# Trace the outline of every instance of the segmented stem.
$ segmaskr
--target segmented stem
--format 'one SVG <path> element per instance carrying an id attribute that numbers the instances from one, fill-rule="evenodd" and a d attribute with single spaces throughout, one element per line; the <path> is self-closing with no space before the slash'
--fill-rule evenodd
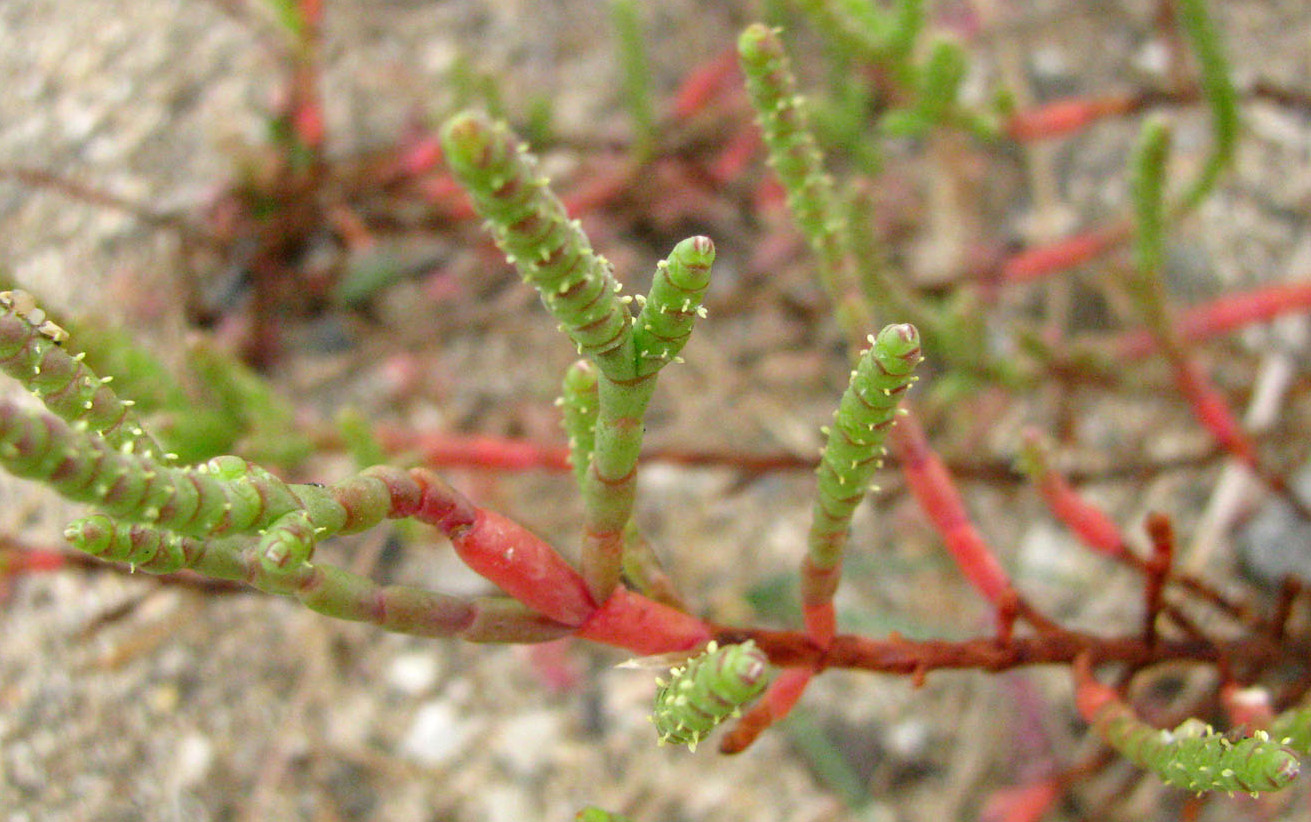
<path id="1" fill-rule="evenodd" d="M 293 597 L 312 610 L 336 618 L 370 623 L 388 631 L 428 637 L 455 637 L 474 642 L 539 642 L 559 638 L 572 630 L 509 598 L 497 597 L 468 599 L 401 585 L 383 585 L 329 564 L 298 562 L 279 569 L 272 566 L 263 550 L 251 550 L 251 539 L 236 537 L 203 540 L 178 535 L 147 525 L 117 523 L 101 514 L 74 521 L 64 534 L 75 547 L 106 560 L 132 564 L 135 569 L 155 574 L 168 573 L 186 568 L 214 578 L 240 580 L 268 593 Z"/>
<path id="2" fill-rule="evenodd" d="M 690 336 L 697 318 L 706 315 L 701 302 L 709 283 L 715 255 L 714 245 L 708 237 L 697 236 L 686 239 L 677 244 L 668 257 L 657 265 L 651 288 L 635 321 L 634 340 L 638 358 L 638 372 L 642 375 L 652 374 L 676 359 Z"/>
<path id="3" fill-rule="evenodd" d="M 569 459 L 576 482 L 580 489 L 584 486 L 594 448 L 598 405 L 597 389 L 598 379 L 596 368 L 589 360 L 579 360 L 569 367 L 564 377 L 561 396 L 557 403 L 562 409 L 562 424 L 568 439 Z"/>
<path id="4" fill-rule="evenodd" d="M 1094 719 L 1094 727 L 1099 736 L 1132 762 L 1155 773 L 1168 784 L 1192 791 L 1242 791 L 1253 795 L 1285 788 L 1299 773 L 1300 765 L 1295 753 L 1263 731 L 1256 731 L 1253 736 L 1233 740 L 1197 719 L 1189 719 L 1171 731 L 1157 729 L 1141 721 L 1124 702 L 1116 700 L 1105 705 Z"/>
<path id="5" fill-rule="evenodd" d="M 634 320 L 606 261 L 592 252 L 589 241 L 537 173 L 535 161 L 504 124 L 493 124 L 480 115 L 464 112 L 447 123 L 442 135 L 448 162 L 474 200 L 500 245 L 522 276 L 539 291 L 545 305 L 582 352 L 598 366 L 597 408 L 591 446 L 580 439 L 574 453 L 576 471 L 590 465 L 582 480 L 585 514 L 581 567 L 592 600 L 600 604 L 612 594 L 620 578 L 624 548 L 624 531 L 631 517 L 645 412 L 655 387 L 654 379 L 660 368 L 676 359 L 697 312 L 714 253 L 713 243 L 701 236 L 680 242 L 656 276 L 652 292 L 640 317 Z M 591 450 L 590 464 L 583 461 L 584 450 Z"/>
<path id="6" fill-rule="evenodd" d="M 796 221 L 818 257 L 820 281 L 840 314 L 846 317 L 845 327 L 866 335 L 873 325 L 868 306 L 860 294 L 841 210 L 838 205 L 832 179 L 824 170 L 822 153 L 811 130 L 804 101 L 797 93 L 795 77 L 777 31 L 762 24 L 752 24 L 739 37 L 739 54 L 748 92 L 769 150 L 769 162 L 788 192 L 788 203 Z"/>
<path id="7" fill-rule="evenodd" d="M 68 335 L 48 320 L 31 295 L 21 291 L 0 292 L 0 368 L 35 394 L 49 410 L 67 422 L 84 426 L 100 435 L 113 448 L 140 453 L 148 458 L 163 459 L 166 453 L 142 428 L 129 402 L 121 400 L 109 386 L 109 378 L 102 379 L 83 363 L 81 355 L 71 356 L 62 346 Z"/>
<path id="8" fill-rule="evenodd" d="M 594 600 L 600 602 L 608 598 L 619 581 L 627 543 L 625 536 L 631 518 L 636 489 L 636 472 L 644 430 L 643 422 L 659 370 L 675 361 L 701 312 L 700 301 L 708 284 L 715 253 L 713 243 L 706 237 L 691 237 L 679 243 L 657 269 L 652 288 L 635 322 L 633 339 L 637 355 L 637 379 L 619 381 L 602 372 L 598 386 L 598 404 L 591 467 L 583 482 L 584 526 L 582 549 L 582 572 Z"/>
<path id="9" fill-rule="evenodd" d="M 768 660 L 751 640 L 744 643 L 720 647 L 712 641 L 704 652 L 683 665 L 671 669 L 669 681 L 659 681 L 652 718 L 662 744 L 685 744 L 694 752 L 700 740 L 726 719 L 739 715 L 741 707 L 763 692 L 769 680 Z"/>
<path id="10" fill-rule="evenodd" d="M 894 424 L 900 397 L 914 380 L 913 371 L 921 359 L 919 335 L 913 325 L 888 325 L 875 337 L 869 337 L 870 347 L 862 354 L 834 417 L 834 425 L 826 431 L 828 438 L 821 455 L 817 495 L 813 508 L 813 519 L 808 538 L 808 555 L 802 571 L 802 598 L 809 632 L 824 645 L 833 638 L 832 604 L 853 513 L 866 494 L 874 472 L 880 466 L 887 434 Z"/>
<path id="11" fill-rule="evenodd" d="M 548 187 L 548 181 L 538 173 L 536 161 L 503 123 L 493 123 L 482 115 L 466 112 L 453 117 L 441 132 L 447 162 L 473 200 L 501 248 L 524 279 L 538 291 L 544 304 L 583 354 L 594 360 L 603 373 L 613 379 L 624 380 L 637 377 L 629 310 L 621 299 L 609 262 L 593 252 L 589 240 Z"/>

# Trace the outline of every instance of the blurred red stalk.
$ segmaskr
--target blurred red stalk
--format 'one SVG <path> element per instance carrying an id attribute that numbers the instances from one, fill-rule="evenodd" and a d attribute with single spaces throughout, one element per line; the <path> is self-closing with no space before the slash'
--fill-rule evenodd
<path id="1" fill-rule="evenodd" d="M 1127 95 L 1120 95 L 1102 98 L 1079 98 L 1059 101 L 1030 109 L 1015 112 L 1006 123 L 1006 133 L 1014 140 L 1025 142 L 1056 138 L 1081 130 L 1099 119 L 1133 112 L 1141 106 L 1140 98 Z"/>
<path id="2" fill-rule="evenodd" d="M 908 485 L 920 508 L 928 517 L 967 580 L 994 608 L 1001 609 L 1014 599 L 1014 589 L 1000 563 L 969 517 L 960 494 L 943 461 L 929 446 L 922 429 L 912 413 L 899 419 L 891 434 L 895 452 Z"/>

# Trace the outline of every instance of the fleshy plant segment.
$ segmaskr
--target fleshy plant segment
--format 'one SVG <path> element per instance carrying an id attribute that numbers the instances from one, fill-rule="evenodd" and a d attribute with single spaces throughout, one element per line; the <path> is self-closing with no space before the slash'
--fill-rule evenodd
<path id="1" fill-rule="evenodd" d="M 1168 784 L 1199 793 L 1207 791 L 1244 792 L 1254 795 L 1284 788 L 1299 774 L 1300 764 L 1290 739 L 1258 729 L 1248 736 L 1221 734 L 1199 719 L 1189 718 L 1172 730 L 1158 729 L 1142 721 L 1115 691 L 1092 678 L 1087 662 L 1084 658 L 1075 666 L 1079 710 L 1099 736 L 1132 762 L 1153 772 Z M 1304 712 L 1290 712 L 1289 718 L 1305 720 Z M 1277 725 L 1289 726 L 1291 722 L 1282 716 Z"/>
<path id="2" fill-rule="evenodd" d="M 157 575 L 185 569 L 285 596 L 323 614 L 418 636 L 519 644 L 571 637 L 683 661 L 658 685 L 652 718 L 659 741 L 695 748 L 725 722 L 720 751 L 738 753 L 793 709 L 813 679 L 831 667 L 902 676 L 918 683 L 942 670 L 1004 671 L 1029 664 L 1070 667 L 1079 714 L 1116 754 L 1184 790 L 1259 793 L 1288 786 L 1311 745 L 1311 708 L 1304 707 L 1311 652 L 1298 585 L 1251 601 L 1179 568 L 1171 519 L 1147 515 L 1147 553 L 1059 467 L 1059 453 L 1034 429 L 1020 443 L 1022 467 L 1053 517 L 1104 562 L 1142 579 L 1127 633 L 1116 635 L 1066 628 L 1021 594 L 1027 569 L 1012 569 L 976 525 L 950 464 L 930 442 L 963 416 L 943 409 L 974 393 L 1015 394 L 1030 387 L 1151 386 L 1122 363 L 1159 353 L 1171 370 L 1174 387 L 1222 454 L 1237 458 L 1285 497 L 1289 492 L 1204 369 L 1196 344 L 1230 330 L 1311 306 L 1305 283 L 1274 285 L 1178 312 L 1165 287 L 1168 231 L 1210 192 L 1235 155 L 1239 99 L 1204 0 L 1168 4 L 1197 69 L 1197 89 L 1177 92 L 1171 103 L 1205 105 L 1211 120 L 1209 152 L 1181 187 L 1170 178 L 1170 126 L 1164 117 L 1147 116 L 1129 171 L 1131 196 L 1120 219 L 988 264 L 928 289 L 892 273 L 897 254 L 883 246 L 874 177 L 838 182 L 825 167 L 823 144 L 840 166 L 878 169 L 885 138 L 895 137 L 957 159 L 963 142 L 1049 139 L 1105 117 L 1130 117 L 1160 102 L 1158 92 L 1067 102 L 1020 115 L 968 102 L 970 59 L 961 39 L 920 40 L 929 19 L 921 0 L 868 3 L 801 0 L 797 5 L 853 80 L 850 97 L 811 104 L 799 93 L 779 29 L 752 24 L 738 38 L 737 57 L 760 136 L 746 119 L 713 163 L 695 169 L 697 147 L 665 145 L 638 36 L 640 3 L 616 3 L 637 137 L 627 175 L 667 162 L 716 184 L 741 183 L 762 137 L 774 175 L 756 190 L 760 203 L 784 191 L 853 367 L 819 457 L 811 526 L 799 556 L 800 612 L 789 629 L 719 625 L 701 617 L 662 566 L 633 514 L 645 418 L 661 369 L 677 362 L 700 317 L 716 254 L 712 240 L 697 235 L 672 245 L 645 295 L 625 295 L 611 266 L 569 215 L 580 202 L 597 209 L 627 182 L 601 178 L 608 195 L 559 200 L 509 126 L 475 113 L 461 113 L 408 149 L 405 168 L 440 175 L 441 218 L 474 214 L 448 202 L 458 180 L 500 247 L 582 357 L 563 374 L 560 405 L 572 478 L 583 500 L 580 559 L 574 564 L 539 536 L 452 488 L 432 468 L 370 467 L 326 485 L 289 483 L 261 464 L 269 450 L 222 457 L 246 431 L 293 429 L 292 409 L 276 407 L 262 380 L 220 367 L 217 350 L 191 357 L 188 366 L 220 401 L 215 418 L 243 412 L 242 426 L 215 426 L 194 398 L 151 401 L 177 388 L 134 367 L 110 384 L 106 360 L 73 355 L 70 345 L 124 352 L 111 338 L 57 325 L 24 291 L 0 291 L 0 369 L 34 392 L 47 411 L 0 402 L 0 466 L 97 509 L 67 526 L 67 540 L 91 556 Z M 850 524 L 889 448 L 911 497 L 957 573 L 976 592 L 996 630 L 972 638 L 916 640 L 839 633 L 834 598 L 854 545 Z M 1065 326 L 993 328 L 985 307 L 1006 289 L 1040 287 L 1043 278 L 1129 247 L 1119 285 L 1143 326 L 1089 344 L 1064 339 Z M 383 585 L 325 562 L 322 541 L 406 517 L 432 525 L 497 593 L 458 597 L 415 586 Z M 279 16 L 296 44 L 296 87 L 280 125 L 284 183 L 330 178 L 317 94 L 319 4 L 284 0 Z M 1126 694 L 1151 667 L 1168 663 L 1214 669 L 1222 682 L 1213 694 L 1173 701 L 1170 731 L 1145 722 Z M 1107 762 L 1104 750 L 1020 791 L 1050 808 L 1071 780 Z M 730 98 L 731 52 L 674 111 Z M 937 362 L 939 377 L 914 411 L 904 401 L 923 354 Z M 357 421 L 357 466 L 383 461 L 383 450 L 370 427 Z M 563 449 L 533 443 L 538 463 L 564 470 Z M 206 447 L 176 447 L 177 431 L 205 432 Z M 1123 685 L 1113 689 L 1096 679 L 1095 666 L 1116 669 Z M 382 286 L 341 283 L 350 303 Z M 296 193 L 272 189 L 271 207 L 295 202 Z M 0 544 L 0 587 L 13 566 Z M 592 808 L 579 818 L 621 818 Z M 884 315 L 901 320 L 871 335 Z M 309 438 L 283 453 L 312 451 Z M 1261 685 L 1278 680 L 1278 698 Z"/>
<path id="3" fill-rule="evenodd" d="M 838 583 L 852 515 L 865 496 L 875 471 L 881 467 L 887 433 L 895 423 L 899 400 L 914 379 L 913 372 L 921 357 L 918 332 L 912 325 L 890 325 L 869 340 L 870 346 L 861 356 L 835 414 L 833 426 L 825 430 L 828 440 L 822 451 L 806 557 L 802 567 L 802 607 L 808 631 L 820 645 L 828 645 L 836 631 L 833 598 Z"/>
<path id="4" fill-rule="evenodd" d="M 721 647 L 712 641 L 703 652 L 684 664 L 670 669 L 668 680 L 657 680 L 658 687 L 652 719 L 662 744 L 685 744 L 694 752 L 699 742 L 712 730 L 728 718 L 738 716 L 741 707 L 762 693 L 768 682 L 769 667 L 767 657 L 750 641 Z"/>
<path id="5" fill-rule="evenodd" d="M 451 168 L 469 192 L 508 260 L 540 294 L 543 303 L 578 347 L 597 367 L 597 406 L 583 491 L 585 515 L 581 571 L 596 602 L 605 601 L 618 583 L 623 563 L 625 529 L 632 515 L 637 460 L 641 446 L 643 416 L 655 388 L 655 376 L 662 367 L 676 360 L 698 314 L 714 258 L 714 244 L 706 237 L 692 237 L 678 244 L 657 270 L 651 291 L 635 317 L 630 310 L 630 299 L 622 297 L 608 261 L 596 254 L 578 225 L 570 219 L 537 170 L 535 160 L 503 124 L 495 124 L 476 114 L 462 114 L 452 119 L 443 130 L 443 144 Z M 579 471 L 584 454 L 578 449 L 573 454 Z"/>

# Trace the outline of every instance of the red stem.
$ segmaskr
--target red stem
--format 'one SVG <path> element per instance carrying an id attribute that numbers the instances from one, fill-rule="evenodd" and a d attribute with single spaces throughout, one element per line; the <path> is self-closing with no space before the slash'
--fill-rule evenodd
<path id="1" fill-rule="evenodd" d="M 649 655 L 694 649 L 715 637 L 712 626 L 686 613 L 640 595 L 621 586 L 579 627 L 575 635 L 581 638 L 623 648 L 640 655 Z"/>
<path id="2" fill-rule="evenodd" d="M 1239 293 L 1229 294 L 1182 312 L 1177 322 L 1179 335 L 1184 343 L 1200 342 L 1252 324 L 1269 321 L 1279 316 L 1311 309 L 1311 281 L 1266 286 Z M 1148 355 L 1157 348 L 1156 340 L 1149 330 L 1144 329 L 1125 335 L 1112 344 L 1116 358 L 1136 358 Z"/>
<path id="3" fill-rule="evenodd" d="M 815 672 L 814 668 L 789 668 L 781 673 L 769 687 L 759 703 L 745 713 L 735 726 L 721 741 L 720 752 L 724 754 L 734 754 L 742 752 L 754 742 L 764 730 L 787 716 L 800 698 Z"/>
<path id="4" fill-rule="evenodd" d="M 1088 502 L 1071 486 L 1066 478 L 1049 464 L 1040 444 L 1036 432 L 1029 431 L 1025 433 L 1026 448 L 1031 450 L 1035 460 L 1041 460 L 1037 480 L 1038 491 L 1055 517 L 1092 550 L 1105 556 L 1121 561 L 1133 561 L 1119 526 L 1099 507 Z"/>
<path id="5" fill-rule="evenodd" d="M 960 494 L 940 457 L 928 446 L 923 431 L 912 413 L 901 418 L 890 434 L 893 445 L 908 485 L 921 508 L 929 518 L 951 553 L 958 567 L 972 586 L 995 608 L 1000 609 L 1013 593 L 1011 582 L 994 554 L 968 516 Z"/>
<path id="6" fill-rule="evenodd" d="M 1133 112 L 1141 106 L 1141 98 L 1129 95 L 1118 95 L 1091 99 L 1081 98 L 1058 101 L 1030 109 L 1015 112 L 1006 123 L 1007 135 L 1018 141 L 1034 141 L 1059 137 L 1081 130 L 1097 120 Z"/>
<path id="7" fill-rule="evenodd" d="M 1113 226 L 1087 232 L 1049 244 L 1029 249 L 1013 256 L 1002 264 L 1001 279 L 1005 284 L 1017 284 L 1035 281 L 1091 261 L 1124 241 L 1130 234 L 1127 224 L 1118 224 Z"/>

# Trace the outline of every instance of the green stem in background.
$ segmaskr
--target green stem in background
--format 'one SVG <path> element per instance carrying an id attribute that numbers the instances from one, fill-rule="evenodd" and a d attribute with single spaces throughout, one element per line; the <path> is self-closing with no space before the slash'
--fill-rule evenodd
<path id="1" fill-rule="evenodd" d="M 575 817 L 575 822 L 633 822 L 629 817 L 603 810 L 594 806 L 590 806 L 580 811 Z"/>
<path id="2" fill-rule="evenodd" d="M 962 119 L 957 102 L 960 85 L 968 68 L 964 49 L 957 41 L 939 38 L 933 45 L 913 87 L 914 96 L 906 106 L 889 110 L 879 121 L 880 130 L 889 135 L 900 137 L 923 137 L 933 129 Z"/>
<path id="3" fill-rule="evenodd" d="M 1254 443 L 1244 430 L 1228 403 L 1190 354 L 1169 308 L 1163 277 L 1165 228 L 1164 181 L 1170 135 L 1168 128 L 1162 121 L 1150 120 L 1145 124 L 1133 162 L 1133 194 L 1136 219 L 1135 266 L 1129 283 L 1131 295 L 1149 331 L 1172 366 L 1176 384 L 1187 398 L 1194 416 L 1227 451 L 1248 466 L 1262 481 L 1279 492 L 1304 515 L 1311 515 L 1279 474 L 1269 469 L 1261 460 Z"/>
<path id="4" fill-rule="evenodd" d="M 186 568 L 213 578 L 241 580 L 266 593 L 293 597 L 310 609 L 336 618 L 369 623 L 389 631 L 428 637 L 455 637 L 474 642 L 539 642 L 559 638 L 572 630 L 507 597 L 467 599 L 400 585 L 382 585 L 329 564 L 302 562 L 288 568 L 273 568 L 259 552 L 250 550 L 251 538 L 232 537 L 202 540 L 171 533 L 151 526 L 117 523 L 103 515 L 94 515 L 72 523 L 64 534 L 77 548 L 108 561 L 133 564 L 134 569 L 158 575 Z"/>
<path id="5" fill-rule="evenodd" d="M 623 77 L 624 100 L 632 120 L 633 134 L 633 158 L 640 163 L 649 158 L 656 144 L 656 118 L 654 113 L 651 69 L 640 12 L 645 5 L 631 0 L 610 0 L 611 21 L 618 39 L 618 57 Z"/>
<path id="6" fill-rule="evenodd" d="M 1181 198 L 1177 207 L 1180 212 L 1188 212 L 1211 192 L 1221 173 L 1232 163 L 1240 124 L 1237 92 L 1232 83 L 1229 68 L 1215 24 L 1207 10 L 1205 0 L 1179 0 L 1175 4 L 1176 13 L 1199 64 L 1202 90 L 1211 113 L 1212 141 L 1210 153 L 1196 178 Z"/>
<path id="7" fill-rule="evenodd" d="M 924 29 L 927 17 L 924 6 L 924 0 L 895 0 L 896 6 L 893 17 L 893 22 L 887 38 L 888 53 L 895 70 L 903 75 L 911 69 L 906 68 L 913 53 L 917 39 Z"/>
<path id="8" fill-rule="evenodd" d="M 895 9 L 888 11 L 871 2 L 840 3 L 833 0 L 799 0 L 795 3 L 827 40 L 838 45 L 850 56 L 879 66 L 891 72 L 900 84 L 908 86 L 915 81 L 916 69 L 910 60 L 917 40 L 925 25 L 924 0 L 897 0 Z"/>
<path id="9" fill-rule="evenodd" d="M 913 324 L 927 340 L 934 340 L 940 335 L 941 313 L 916 297 L 904 281 L 889 276 L 888 250 L 868 216 L 877 208 L 873 190 L 865 185 L 853 190 L 845 203 L 847 232 L 855 263 L 855 272 L 866 300 L 884 306 L 889 313 Z"/>
<path id="10" fill-rule="evenodd" d="M 840 577 L 842 561 L 854 511 L 866 495 L 871 477 L 880 465 L 888 430 L 894 425 L 899 401 L 914 379 L 913 371 L 921 359 L 920 340 L 914 325 L 889 325 L 869 341 L 871 345 L 861 356 L 836 413 L 833 427 L 826 430 L 828 437 L 818 471 L 818 488 L 808 540 L 808 553 L 802 568 L 802 602 L 808 633 L 826 647 L 835 633 L 833 599 Z"/>
<path id="11" fill-rule="evenodd" d="M 871 330 L 874 322 L 857 280 L 842 213 L 837 202 L 832 179 L 824 170 L 823 157 L 809 125 L 808 115 L 797 90 L 790 63 L 776 30 L 759 23 L 749 26 L 739 38 L 738 49 L 747 89 L 769 150 L 769 162 L 788 192 L 788 203 L 796 221 L 817 256 L 820 280 L 854 343 Z"/>
<path id="12" fill-rule="evenodd" d="M 842 8 L 830 0 L 797 0 L 794 4 L 806 15 L 812 25 L 822 34 L 825 41 L 840 47 L 846 56 L 873 62 L 880 62 L 887 56 L 889 49 L 889 37 L 893 24 L 886 12 L 874 3 L 860 4 L 844 4 Z"/>
<path id="13" fill-rule="evenodd" d="M 240 453 L 253 461 L 288 468 L 298 465 L 313 453 L 315 447 L 292 403 L 271 389 L 270 384 L 258 373 L 226 352 L 220 350 L 211 343 L 202 340 L 192 343 L 187 349 L 186 359 L 188 370 L 203 387 L 206 403 L 220 411 L 237 429 Z"/>
<path id="14" fill-rule="evenodd" d="M 1271 738 L 1302 754 L 1311 753 L 1311 706 L 1304 705 L 1286 710 L 1273 719 L 1268 730 Z"/>
<path id="15" fill-rule="evenodd" d="M 1138 300 L 1151 314 L 1149 327 L 1157 328 L 1164 319 L 1166 297 L 1160 275 L 1163 268 L 1165 227 L 1164 188 L 1170 151 L 1171 131 L 1169 125 L 1161 119 L 1151 118 L 1144 122 L 1132 163 L 1132 185 L 1135 220 L 1134 255 L 1137 287 L 1142 289 Z"/>

